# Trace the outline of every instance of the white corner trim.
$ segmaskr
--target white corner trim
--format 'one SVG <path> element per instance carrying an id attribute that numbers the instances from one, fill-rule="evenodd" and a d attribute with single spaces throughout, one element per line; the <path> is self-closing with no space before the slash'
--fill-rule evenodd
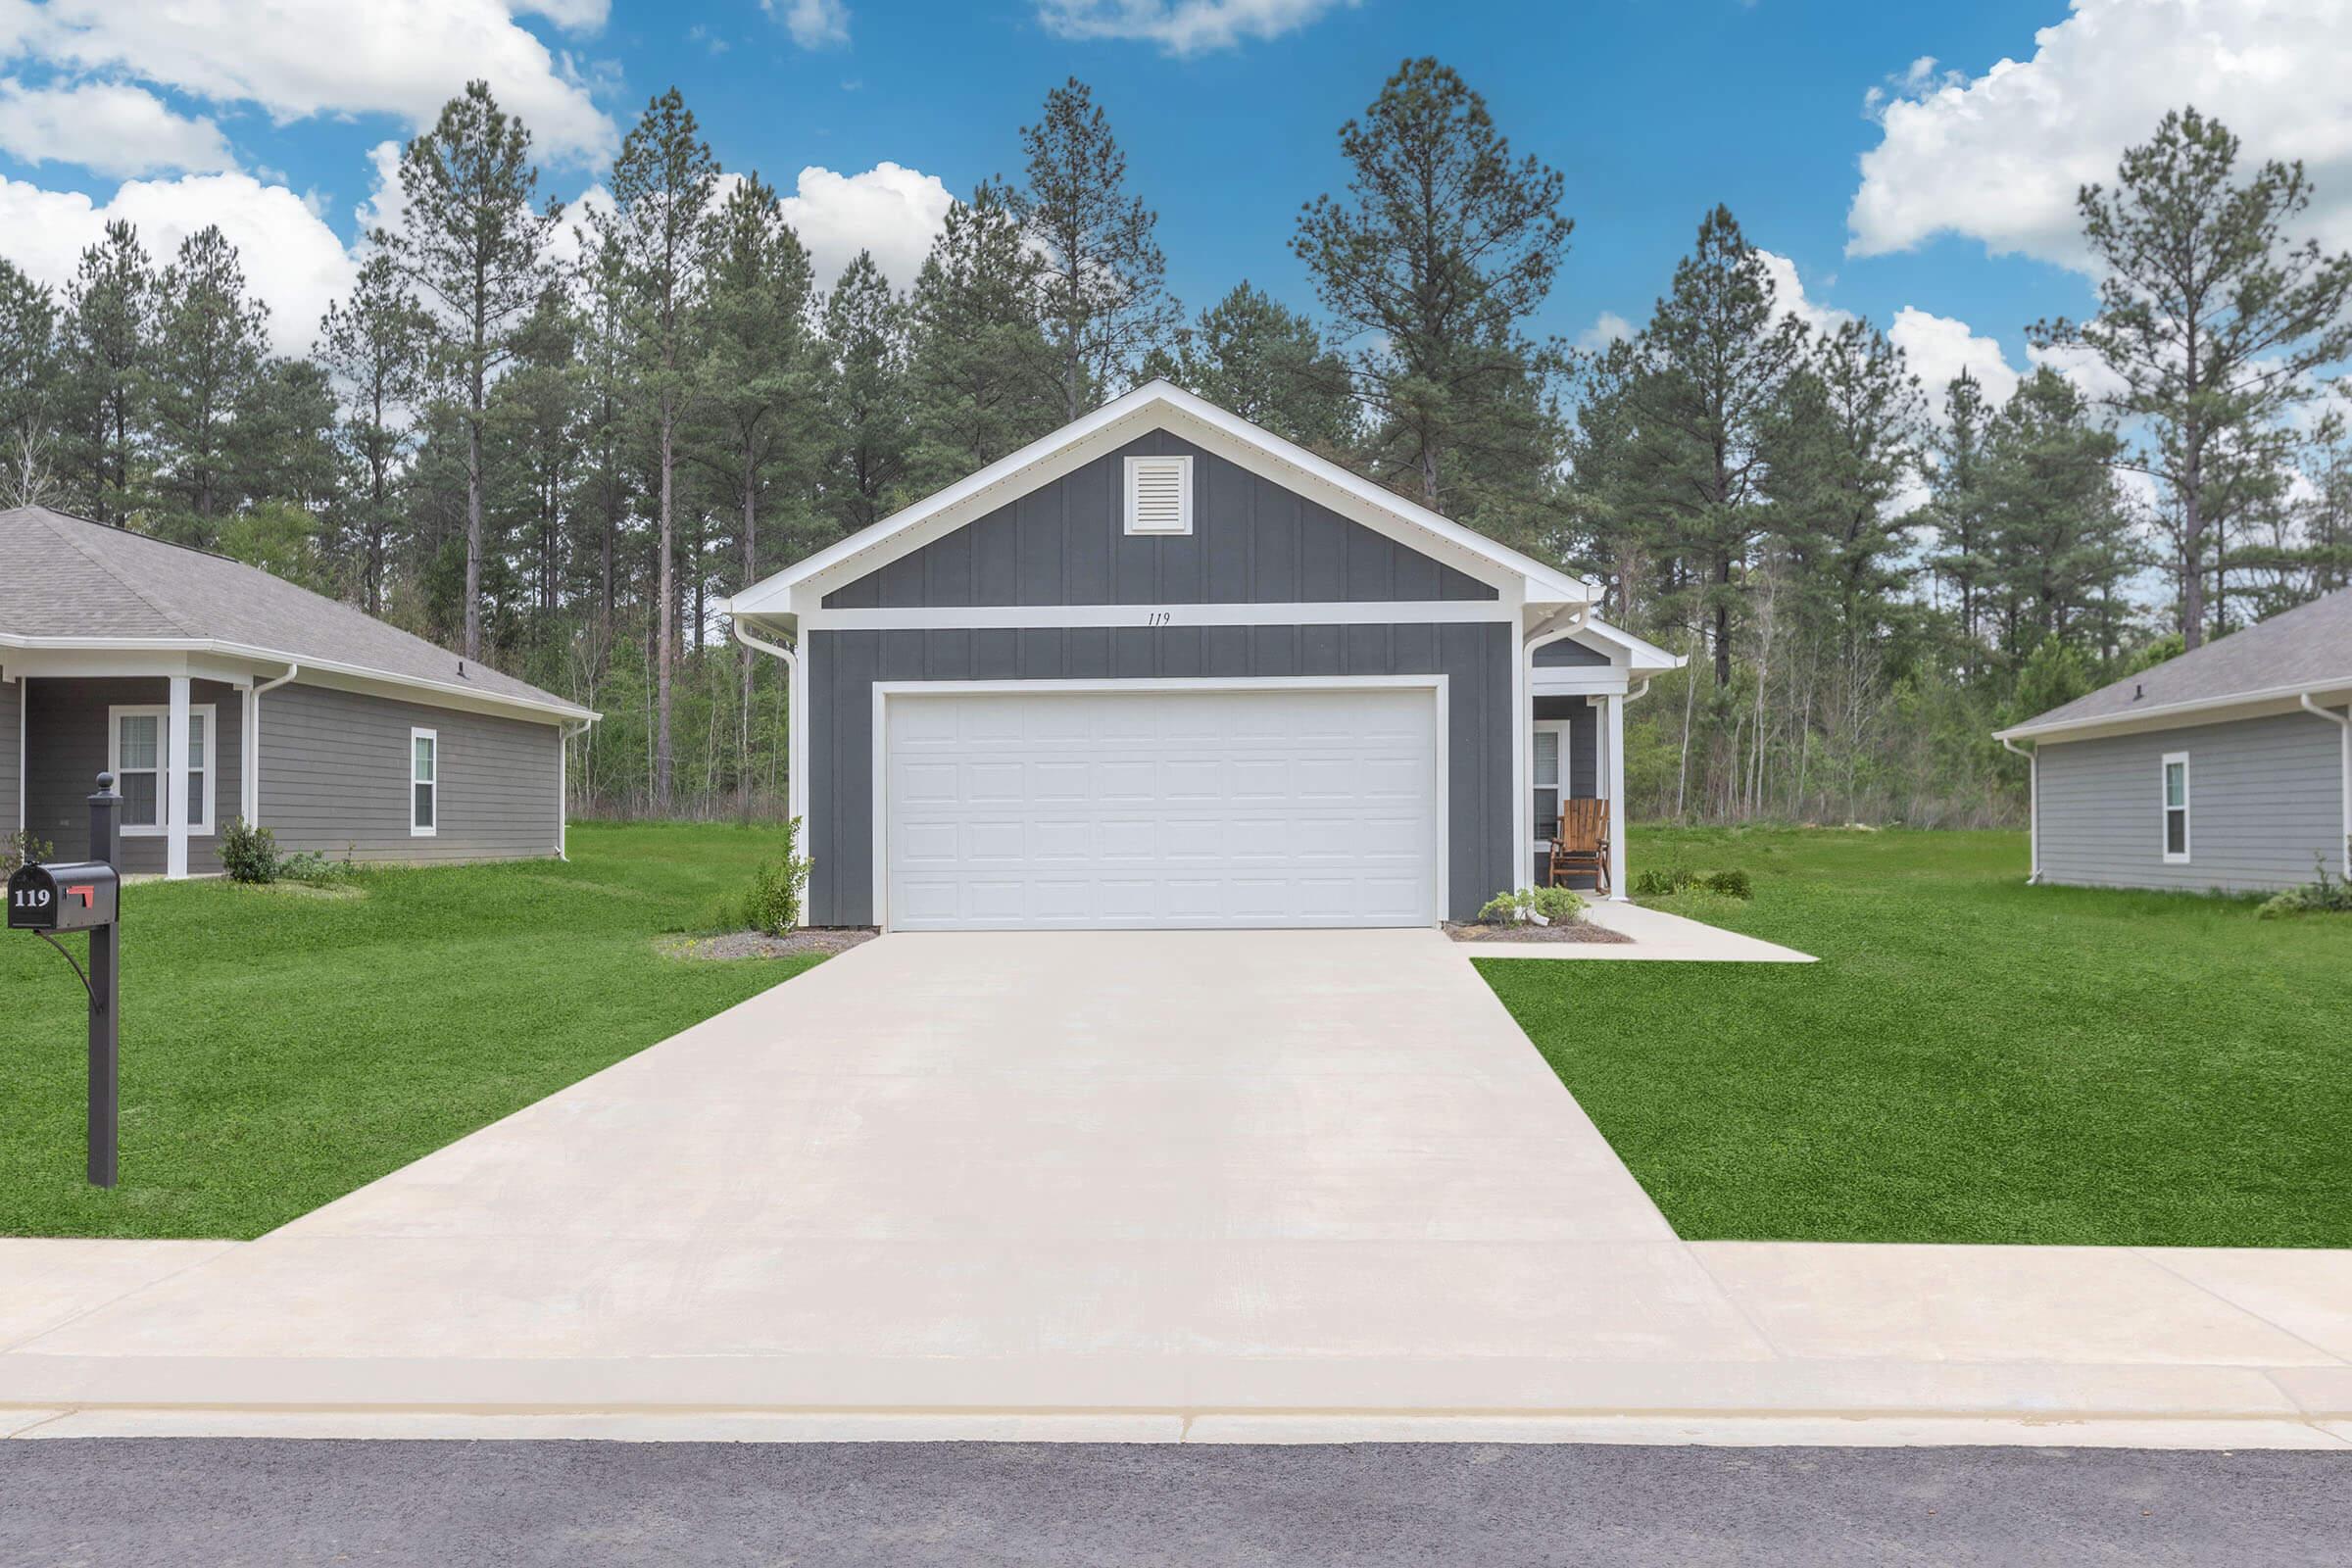
<path id="1" fill-rule="evenodd" d="M 1446 918 L 1451 862 L 1449 792 L 1448 675 L 1442 673 L 1420 674 L 1283 677 L 1192 677 L 904 681 L 871 682 L 871 710 L 869 817 L 872 920 L 881 931 L 890 931 L 888 901 L 889 864 L 887 782 L 888 700 L 898 696 L 1108 694 L 1155 695 L 1182 692 L 1427 690 L 1433 694 L 1435 750 L 1434 843 L 1434 909 L 1439 922 Z"/>
<path id="2" fill-rule="evenodd" d="M 2165 753 L 2160 760 L 2159 789 L 2160 806 L 2159 828 L 2159 846 L 2164 864 L 2181 864 L 2190 863 L 2193 847 L 2193 795 L 2189 753 L 2184 752 Z M 2180 809 L 2182 819 L 2182 849 L 2177 853 L 2170 849 L 2170 817 L 2173 809 Z M 2171 770 L 2176 763 L 2180 767 L 2182 785 L 2180 806 L 2175 808 L 2170 802 L 2169 782 Z"/>
<path id="3" fill-rule="evenodd" d="M 412 726 L 410 730 L 403 770 L 406 783 L 404 790 L 404 807 L 410 822 L 410 837 L 435 837 L 442 817 L 439 787 L 443 774 L 436 728 Z M 420 783 L 430 788 L 432 804 L 432 824 L 424 827 L 417 826 L 416 819 L 416 789 Z M 431 741 L 431 776 L 429 780 L 416 778 L 416 743 L 420 739 Z"/>

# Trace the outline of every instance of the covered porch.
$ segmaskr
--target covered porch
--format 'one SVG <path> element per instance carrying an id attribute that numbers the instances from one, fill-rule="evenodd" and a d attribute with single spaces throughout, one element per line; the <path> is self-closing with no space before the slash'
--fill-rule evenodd
<path id="1" fill-rule="evenodd" d="M 1526 706 L 1527 844 L 1525 869 L 1531 886 L 1561 885 L 1622 901 L 1627 897 L 1624 739 L 1626 706 L 1643 695 L 1653 675 L 1682 665 L 1682 658 L 1589 616 L 1566 627 L 1543 627 L 1524 642 Z M 1564 858 L 1575 865 L 1555 875 L 1554 862 Z M 1587 856 L 1596 854 L 1597 868 L 1588 869 Z"/>

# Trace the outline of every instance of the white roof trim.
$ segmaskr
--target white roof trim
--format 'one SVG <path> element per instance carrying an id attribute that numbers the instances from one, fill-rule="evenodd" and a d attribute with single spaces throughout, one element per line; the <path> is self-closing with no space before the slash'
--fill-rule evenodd
<path id="1" fill-rule="evenodd" d="M 1464 568 L 1502 589 L 1515 584 L 1524 603 L 1585 603 L 1593 598 L 1590 586 L 1368 480 L 1165 381 L 1155 379 L 881 521 L 797 563 L 723 602 L 726 613 L 791 614 L 794 588 L 863 574 L 978 515 L 985 497 L 988 511 L 1011 498 L 995 492 L 1025 493 L 1067 470 L 1049 467 L 1052 459 L 1155 414 L 1172 416 L 1255 457 L 1257 466 L 1279 467 L 1343 499 L 1358 521 L 1367 512 L 1382 519 L 1388 532 L 1414 532 L 1469 563 Z"/>
<path id="2" fill-rule="evenodd" d="M 1674 654 L 1606 622 L 1588 617 L 1584 623 L 1568 634 L 1567 640 L 1578 640 L 1584 633 L 1625 652 L 1627 667 L 1637 671 L 1664 671 L 1683 667 L 1688 662 L 1688 656 Z"/>
<path id="3" fill-rule="evenodd" d="M 2238 716 L 2228 710 L 2235 709 L 2260 710 L 2281 704 L 2290 711 L 2305 693 L 2326 706 L 2328 697 L 2352 694 L 2352 674 L 2338 678 L 2297 682 L 2291 685 L 2163 704 L 2050 723 L 2028 722 L 1993 732 L 1996 739 L 2033 739 L 2058 741 L 2113 733 L 2171 728 L 2239 716 L 2261 716 L 2254 710 Z"/>
<path id="4" fill-rule="evenodd" d="M 509 709 L 538 718 L 600 720 L 601 712 L 559 701 L 547 702 L 452 682 L 438 681 L 347 662 L 212 639 L 30 636 L 0 632 L 0 649 L 20 649 L 29 652 L 110 652 L 194 654 L 277 664 L 298 664 L 300 676 L 321 673 L 464 700 L 462 704 L 436 703 L 431 706 Z"/>

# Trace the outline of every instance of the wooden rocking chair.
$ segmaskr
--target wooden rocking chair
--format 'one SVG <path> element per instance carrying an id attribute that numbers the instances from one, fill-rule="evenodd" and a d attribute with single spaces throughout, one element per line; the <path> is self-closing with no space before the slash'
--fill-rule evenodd
<path id="1" fill-rule="evenodd" d="M 1609 803 L 1596 799 L 1568 799 L 1560 802 L 1556 833 L 1549 846 L 1549 880 L 1553 886 L 1566 886 L 1570 877 L 1592 877 L 1594 890 L 1605 897 L 1609 892 Z"/>

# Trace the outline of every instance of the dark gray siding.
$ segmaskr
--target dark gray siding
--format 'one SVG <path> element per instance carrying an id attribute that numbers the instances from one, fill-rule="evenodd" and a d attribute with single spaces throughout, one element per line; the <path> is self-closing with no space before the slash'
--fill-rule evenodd
<path id="1" fill-rule="evenodd" d="M 560 840 L 558 726 L 429 707 L 296 682 L 262 697 L 260 818 L 283 849 L 373 860 L 429 862 L 553 856 Z M 435 729 L 439 743 L 439 832 L 430 838 L 409 832 L 410 728 Z"/>
<path id="2" fill-rule="evenodd" d="M 1607 665 L 1610 662 L 1606 655 L 1570 639 L 1564 639 L 1540 646 L 1535 652 L 1532 662 L 1538 667 L 1548 667 Z"/>
<path id="3" fill-rule="evenodd" d="M 1494 600 L 1495 589 L 1170 434 L 1155 430 L 826 595 L 826 608 L 875 608 Z M 1193 455 L 1195 528 L 1189 537 L 1131 537 L 1124 533 L 1120 488 L 1125 455 Z"/>
<path id="4" fill-rule="evenodd" d="M 2112 738 L 2041 745 L 2038 755 L 2038 834 L 2042 879 L 2073 884 L 2206 890 L 2266 890 L 2311 881 L 2316 860 L 2341 867 L 2341 741 L 2339 728 L 2308 713 L 2294 713 Z M 2167 865 L 2162 858 L 2161 759 L 2172 752 L 2189 755 L 2191 859 Z"/>
<path id="5" fill-rule="evenodd" d="M 1512 878 L 1511 720 L 1511 636 L 1506 623 L 816 631 L 808 638 L 810 841 L 810 920 L 819 925 L 872 924 L 872 685 L 877 681 L 1147 678 L 1433 674 L 1447 675 L 1448 916 L 1465 919 Z"/>
<path id="6" fill-rule="evenodd" d="M 26 689 L 26 826 L 51 845 L 58 859 L 79 859 L 89 854 L 87 798 L 109 760 L 108 711 L 116 706 L 162 706 L 169 703 L 169 682 L 163 678 L 53 679 L 35 677 Z M 241 796 L 242 692 L 222 683 L 199 680 L 190 683 L 190 706 L 213 708 L 212 834 L 190 835 L 187 867 L 195 875 L 219 870 L 217 832 L 238 813 Z M 131 873 L 162 873 L 167 867 L 168 847 L 163 836 L 125 836 L 122 839 L 121 870 Z"/>
<path id="7" fill-rule="evenodd" d="M 0 682 L 0 835 L 12 833 L 19 827 L 21 753 L 20 746 L 23 681 Z"/>

